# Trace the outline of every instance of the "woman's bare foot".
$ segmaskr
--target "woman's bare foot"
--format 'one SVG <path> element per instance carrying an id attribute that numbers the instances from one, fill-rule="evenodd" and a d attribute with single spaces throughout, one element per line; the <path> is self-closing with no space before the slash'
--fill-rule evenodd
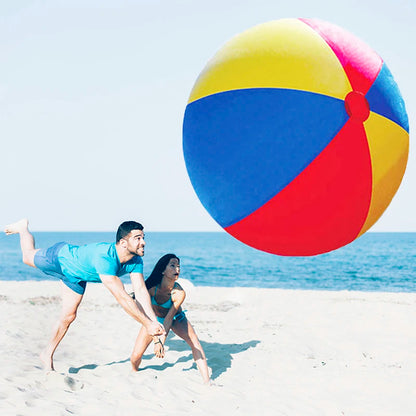
<path id="1" fill-rule="evenodd" d="M 138 372 L 139 366 L 141 362 L 141 359 L 137 360 L 137 359 L 135 360 L 131 358 L 130 360 L 132 367 L 132 371 L 134 372 Z"/>
<path id="2" fill-rule="evenodd" d="M 16 234 L 17 234 L 28 229 L 28 221 L 25 217 L 25 219 L 22 219 L 14 223 L 7 225 L 4 230 L 7 235 Z"/>

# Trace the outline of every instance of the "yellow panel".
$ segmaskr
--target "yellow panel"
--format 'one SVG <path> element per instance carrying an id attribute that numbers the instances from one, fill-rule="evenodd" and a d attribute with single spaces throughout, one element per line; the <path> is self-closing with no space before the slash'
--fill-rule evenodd
<path id="1" fill-rule="evenodd" d="M 310 27 L 298 19 L 283 19 L 256 26 L 236 36 L 226 43 L 208 63 L 198 78 L 190 95 L 189 102 L 219 92 L 237 89 L 256 88 L 283 88 L 309 91 L 344 99 L 346 95 L 352 88 L 338 59 L 326 42 Z"/>
<path id="2" fill-rule="evenodd" d="M 409 135 L 402 127 L 388 119 L 372 112 L 369 118 L 364 124 L 367 135 L 372 163 L 373 180 L 371 205 L 369 211 L 366 221 L 360 233 L 360 236 L 365 232 L 375 223 L 385 210 L 390 203 L 400 184 L 405 171 L 408 157 L 409 145 Z"/>

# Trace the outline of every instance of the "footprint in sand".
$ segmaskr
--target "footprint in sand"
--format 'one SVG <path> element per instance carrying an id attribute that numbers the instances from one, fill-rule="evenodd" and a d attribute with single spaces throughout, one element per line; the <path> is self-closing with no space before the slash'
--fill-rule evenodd
<path id="1" fill-rule="evenodd" d="M 72 391 L 80 390 L 84 387 L 84 383 L 83 382 L 65 374 L 64 373 L 48 372 L 47 375 L 47 380 L 48 384 L 52 384 L 57 385 L 63 383 L 65 388 L 69 387 Z"/>
<path id="2" fill-rule="evenodd" d="M 65 384 L 68 385 L 71 389 L 72 390 L 78 390 L 83 388 L 84 386 L 84 384 L 80 381 L 73 378 L 69 376 L 66 376 L 64 379 Z"/>

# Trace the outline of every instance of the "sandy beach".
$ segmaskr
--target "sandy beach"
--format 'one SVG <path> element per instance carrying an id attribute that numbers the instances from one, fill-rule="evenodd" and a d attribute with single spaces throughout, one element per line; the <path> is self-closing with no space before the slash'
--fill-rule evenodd
<path id="1" fill-rule="evenodd" d="M 150 348 L 146 353 L 139 373 L 131 373 L 129 356 L 140 326 L 123 311 L 103 285 L 89 284 L 77 318 L 55 354 L 55 372 L 46 373 L 41 369 L 38 355 L 45 345 L 52 326 L 60 311 L 60 290 L 58 282 L 18 282 L 0 281 L 1 342 L 0 347 L 0 412 L 2 416 L 15 415 L 254 415 L 327 416 L 341 415 L 411 416 L 416 414 L 416 293 L 383 293 L 298 291 L 271 289 L 193 287 L 189 282 L 183 282 L 188 294 L 184 307 L 203 345 L 215 386 L 204 386 L 187 343 L 171 334 L 167 342 L 166 357 L 162 360 L 154 357 Z"/>

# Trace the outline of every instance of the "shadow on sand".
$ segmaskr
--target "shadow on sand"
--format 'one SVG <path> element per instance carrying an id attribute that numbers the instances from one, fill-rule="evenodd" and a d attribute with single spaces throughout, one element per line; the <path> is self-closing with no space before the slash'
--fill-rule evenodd
<path id="1" fill-rule="evenodd" d="M 201 341 L 207 360 L 208 367 L 211 368 L 212 374 L 211 378 L 214 380 L 230 368 L 234 356 L 251 348 L 254 348 L 261 342 L 257 340 L 253 340 L 240 344 L 224 344 Z M 190 361 L 192 363 L 190 367 L 183 371 L 188 371 L 194 368 L 196 368 L 190 348 L 186 342 L 180 339 L 170 339 L 167 344 L 170 350 L 181 352 L 182 351 L 190 351 L 189 355 L 181 357 L 174 363 L 164 363 L 160 365 L 153 365 L 143 366 L 141 370 L 151 369 L 158 370 L 163 370 L 167 368 L 172 367 L 178 363 Z M 144 360 L 152 358 L 153 355 L 148 354 L 143 357 Z"/>
<path id="2" fill-rule="evenodd" d="M 251 348 L 255 348 L 261 341 L 253 340 L 240 344 L 225 344 L 200 341 L 206 355 L 208 367 L 211 368 L 213 381 L 217 378 L 231 367 L 233 356 Z M 176 362 L 172 363 L 165 362 L 160 365 L 150 365 L 141 367 L 141 371 L 148 369 L 152 369 L 160 371 L 174 366 L 179 363 L 191 362 L 191 366 L 183 371 L 188 371 L 196 367 L 191 353 L 190 348 L 186 342 L 180 339 L 169 339 L 167 344 L 170 350 L 181 352 L 186 351 L 190 352 L 188 355 L 180 357 Z M 82 370 L 93 370 L 102 365 L 98 364 L 87 364 L 80 367 L 69 367 L 68 373 L 75 374 Z M 123 360 L 110 362 L 103 365 L 106 366 L 129 362 L 129 357 Z M 152 358 L 154 354 L 148 354 L 143 356 L 143 363 Z"/>
<path id="3" fill-rule="evenodd" d="M 82 370 L 93 370 L 99 367 L 108 366 L 118 364 L 122 364 L 130 361 L 130 357 L 126 359 L 117 361 L 110 362 L 105 364 L 87 364 L 80 367 L 70 367 L 68 371 L 68 373 L 75 374 Z"/>

